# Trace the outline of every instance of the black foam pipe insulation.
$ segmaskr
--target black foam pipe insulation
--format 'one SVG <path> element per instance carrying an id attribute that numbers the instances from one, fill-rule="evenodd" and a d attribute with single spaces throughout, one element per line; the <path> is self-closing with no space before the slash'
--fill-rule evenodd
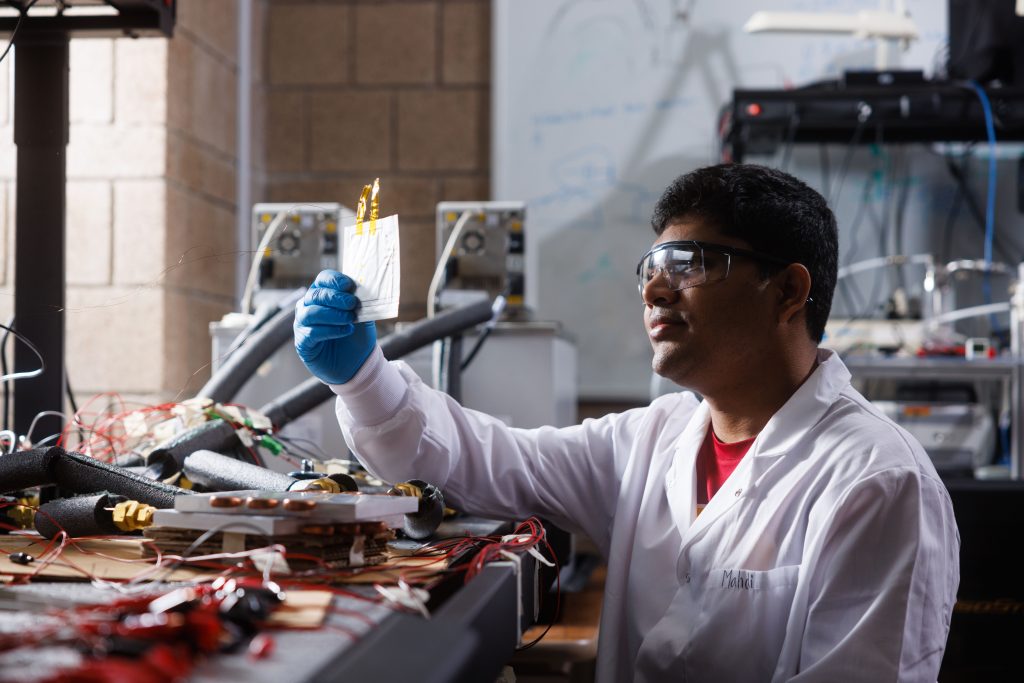
<path id="1" fill-rule="evenodd" d="M 461 332 L 488 321 L 493 316 L 492 303 L 486 299 L 472 304 L 443 311 L 433 318 L 423 319 L 382 339 L 379 344 L 385 357 L 394 360 L 436 341 Z M 186 457 L 200 449 L 223 453 L 235 450 L 240 444 L 237 434 L 229 424 L 214 420 L 182 433 L 152 451 L 147 458 L 147 465 L 161 466 L 163 479 L 181 470 Z M 329 387 L 315 378 L 311 377 L 259 409 L 278 429 L 314 409 L 333 396 Z M 279 313 L 260 330 L 276 325 L 291 332 L 291 321 L 285 326 Z M 242 354 L 251 353 L 257 347 L 255 338 L 235 352 L 235 358 Z M 239 388 L 251 376 L 246 374 L 238 383 Z M 236 384 L 236 380 L 224 381 L 223 387 Z M 293 320 L 295 310 L 291 307 L 282 313 L 291 312 Z M 208 393 L 201 391 L 199 395 L 215 398 Z M 216 400 L 231 400 L 233 394 Z"/>
<path id="2" fill-rule="evenodd" d="M 47 539 L 51 539 L 63 529 L 71 538 L 102 535 L 116 535 L 124 533 L 115 526 L 111 509 L 126 498 L 105 493 L 103 494 L 59 499 L 42 504 L 35 514 L 34 523 L 36 530 Z"/>
<path id="3" fill-rule="evenodd" d="M 399 331 L 389 335 L 380 341 L 381 350 L 387 359 L 395 360 L 436 341 L 460 333 L 489 320 L 493 317 L 492 302 L 486 299 L 466 306 L 446 310 L 431 318 L 420 320 Z M 334 396 L 329 387 L 315 378 L 310 378 L 260 409 L 276 426 L 280 427 L 314 409 Z"/>
<path id="4" fill-rule="evenodd" d="M 230 401 L 263 363 L 284 344 L 293 338 L 292 326 L 295 312 L 294 306 L 287 306 L 251 335 L 244 345 L 235 351 L 224 364 L 220 366 L 207 383 L 197 392 L 197 396 L 210 398 L 217 402 L 224 403 Z"/>
<path id="5" fill-rule="evenodd" d="M 175 496 L 191 494 L 187 490 L 147 478 L 120 467 L 102 462 L 80 453 L 68 452 L 58 446 L 9 454 L 0 458 L 0 492 L 14 491 L 35 486 L 56 485 L 63 491 L 77 493 L 91 493 L 105 491 L 160 508 L 173 508 Z"/>
<path id="6" fill-rule="evenodd" d="M 149 453 L 146 459 L 147 466 L 160 467 L 160 477 L 165 479 L 180 471 L 186 457 L 198 450 L 206 450 L 222 453 L 230 452 L 239 447 L 241 443 L 232 425 L 222 420 L 212 420 L 182 432 L 165 442 Z"/>
<path id="7" fill-rule="evenodd" d="M 298 481 L 284 474 L 207 450 L 198 450 L 184 458 L 183 473 L 191 482 L 213 491 L 238 490 L 260 490 L 285 491 Z"/>

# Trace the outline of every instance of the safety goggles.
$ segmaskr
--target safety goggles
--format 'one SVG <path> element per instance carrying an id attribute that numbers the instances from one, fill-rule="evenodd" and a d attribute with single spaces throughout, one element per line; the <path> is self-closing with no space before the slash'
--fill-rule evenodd
<path id="1" fill-rule="evenodd" d="M 732 257 L 739 256 L 784 267 L 790 265 L 792 261 L 759 252 L 705 242 L 687 240 L 666 242 L 655 246 L 642 257 L 637 267 L 638 286 L 641 294 L 650 281 L 661 275 L 669 289 L 676 291 L 726 279 L 729 275 Z"/>

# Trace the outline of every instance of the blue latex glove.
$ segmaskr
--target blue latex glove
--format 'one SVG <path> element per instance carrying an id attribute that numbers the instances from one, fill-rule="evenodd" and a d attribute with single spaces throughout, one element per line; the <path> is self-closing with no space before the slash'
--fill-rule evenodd
<path id="1" fill-rule="evenodd" d="M 356 312 L 361 305 L 359 299 L 352 294 L 356 286 L 351 278 L 335 270 L 324 270 L 317 277 L 301 301 L 297 304 L 294 325 L 295 348 L 301 360 L 312 374 L 328 384 L 344 384 L 355 375 L 374 349 L 377 340 L 374 322 L 356 322 Z"/>

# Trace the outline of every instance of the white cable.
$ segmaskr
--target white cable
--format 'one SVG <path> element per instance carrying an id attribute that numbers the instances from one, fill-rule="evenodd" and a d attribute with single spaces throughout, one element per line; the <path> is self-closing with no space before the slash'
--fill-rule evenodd
<path id="1" fill-rule="evenodd" d="M 17 340 L 25 344 L 36 355 L 40 362 L 40 368 L 30 371 L 16 372 L 0 375 L 0 384 L 10 381 L 33 378 L 40 376 L 46 369 L 45 361 L 39 349 L 33 343 L 9 326 L 0 324 L 0 329 L 4 329 Z M 5 348 L 0 348 L 0 353 L 6 353 Z"/>
<path id="2" fill-rule="evenodd" d="M 941 324 L 976 317 L 980 317 L 993 314 L 1009 312 L 1012 305 L 1008 302 L 1000 302 L 963 308 L 938 315 L 928 320 L 927 323 L 928 327 L 935 327 Z"/>
<path id="3" fill-rule="evenodd" d="M 865 271 L 892 265 L 895 266 L 909 264 L 915 264 L 929 266 L 933 266 L 933 257 L 929 254 L 917 254 L 909 256 L 899 255 L 877 257 L 860 261 L 838 269 L 837 274 L 837 280 Z"/>
<path id="4" fill-rule="evenodd" d="M 54 416 L 61 417 L 65 423 L 68 422 L 68 418 L 63 412 L 55 411 L 40 411 L 33 419 L 23 439 L 29 443 L 31 443 L 31 436 L 39 420 L 44 417 L 49 416 Z"/>
<path id="5" fill-rule="evenodd" d="M 260 266 L 265 250 L 289 214 L 289 210 L 284 210 L 277 214 L 268 226 L 255 252 L 250 268 L 241 300 L 240 311 L 247 314 L 251 312 L 251 304 Z"/>
<path id="6" fill-rule="evenodd" d="M 451 253 L 459 239 L 466 224 L 472 216 L 472 212 L 467 210 L 462 213 L 456 222 L 445 246 L 441 254 L 427 293 L 428 318 L 435 317 L 437 293 L 442 284 L 448 262 L 451 257 Z"/>

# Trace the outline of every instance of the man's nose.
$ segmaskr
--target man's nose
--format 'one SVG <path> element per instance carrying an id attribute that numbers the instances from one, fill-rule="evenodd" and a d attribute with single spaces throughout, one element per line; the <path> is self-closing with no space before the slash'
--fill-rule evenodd
<path id="1" fill-rule="evenodd" d="M 663 306 L 670 305 L 678 301 L 680 295 L 679 291 L 670 287 L 668 279 L 663 271 L 659 269 L 641 288 L 641 293 L 644 303 L 651 306 Z"/>

